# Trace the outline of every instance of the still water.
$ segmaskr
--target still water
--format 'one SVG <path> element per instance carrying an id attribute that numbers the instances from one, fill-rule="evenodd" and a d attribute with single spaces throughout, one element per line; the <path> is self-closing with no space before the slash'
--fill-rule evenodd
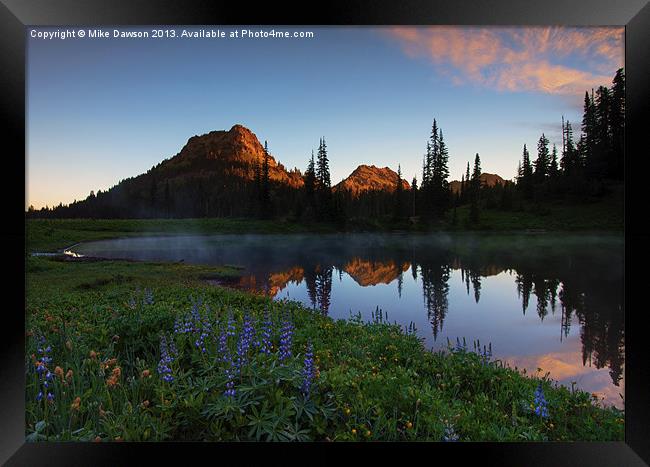
<path id="1" fill-rule="evenodd" d="M 378 308 L 387 314 L 389 320 L 405 326 L 414 323 L 426 346 L 435 349 L 445 348 L 448 341 L 465 338 L 471 349 L 473 341 L 492 345 L 493 357 L 528 373 L 547 372 L 560 383 L 595 393 L 607 403 L 623 408 L 624 382 L 624 320 L 623 299 L 624 241 L 621 236 L 586 234 L 498 234 L 480 235 L 458 234 L 346 234 L 310 235 L 235 235 L 156 237 L 88 242 L 72 248 L 77 253 L 103 257 L 158 261 L 182 261 L 195 264 L 234 265 L 243 267 L 241 276 L 223 285 L 271 295 L 275 298 L 296 300 L 335 319 L 346 319 L 359 312 L 367 321 Z"/>

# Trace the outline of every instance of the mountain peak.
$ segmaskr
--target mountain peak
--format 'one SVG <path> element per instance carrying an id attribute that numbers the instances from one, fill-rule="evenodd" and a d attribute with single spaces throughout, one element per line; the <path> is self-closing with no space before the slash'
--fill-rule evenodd
<path id="1" fill-rule="evenodd" d="M 230 134 L 234 136 L 238 136 L 253 137 L 257 139 L 256 135 L 249 129 L 246 127 L 240 124 L 234 124 L 228 132 Z"/>
<path id="2" fill-rule="evenodd" d="M 497 174 L 485 173 L 481 173 L 480 177 L 481 185 L 491 187 L 497 184 L 505 185 L 505 180 Z M 456 193 L 460 191 L 461 182 L 457 180 L 452 180 L 449 184 L 450 189 L 452 193 Z"/>
<path id="3" fill-rule="evenodd" d="M 334 187 L 335 190 L 345 189 L 351 192 L 353 196 L 357 196 L 364 192 L 371 191 L 379 191 L 384 190 L 392 192 L 397 188 L 398 174 L 388 167 L 379 168 L 374 165 L 361 164 L 345 179 Z M 406 180 L 402 179 L 402 187 L 410 190 L 410 186 Z"/>
<path id="4" fill-rule="evenodd" d="M 212 170 L 227 170 L 230 174 L 251 180 L 255 175 L 255 167 L 263 163 L 265 155 L 263 146 L 251 130 L 240 124 L 235 124 L 228 130 L 215 130 L 202 135 L 197 135 L 190 138 L 187 143 L 176 156 L 169 161 L 169 166 L 188 163 L 198 171 L 206 172 Z M 300 172 L 288 171 L 269 153 L 269 178 L 273 181 L 285 183 L 295 188 L 302 186 L 303 182 Z"/>

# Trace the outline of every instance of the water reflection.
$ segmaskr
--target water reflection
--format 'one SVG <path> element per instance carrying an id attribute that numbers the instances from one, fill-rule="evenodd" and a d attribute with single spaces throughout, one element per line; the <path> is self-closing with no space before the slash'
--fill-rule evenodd
<path id="1" fill-rule="evenodd" d="M 578 387 L 605 395 L 608 402 L 621 406 L 624 360 L 623 267 L 623 240 L 614 236 L 494 235 L 490 236 L 360 235 L 230 236 L 134 239 L 98 242 L 82 245 L 76 249 L 79 253 L 150 260 L 183 260 L 190 263 L 235 264 L 244 267 L 242 276 L 226 285 L 282 298 L 297 299 L 321 313 L 338 319 L 360 311 L 366 320 L 377 307 L 389 313 L 389 318 L 405 326 L 414 321 L 426 345 L 439 348 L 459 336 L 491 343 L 497 357 L 520 367 L 535 370 L 537 365 L 565 384 L 577 380 Z M 610 373 L 608 383 L 603 382 L 603 371 Z"/>

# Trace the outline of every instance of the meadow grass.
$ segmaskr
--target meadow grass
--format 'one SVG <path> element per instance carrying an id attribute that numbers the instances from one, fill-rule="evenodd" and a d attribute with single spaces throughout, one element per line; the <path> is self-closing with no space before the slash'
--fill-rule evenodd
<path id="1" fill-rule="evenodd" d="M 528 378 L 490 358 L 484 350 L 467 348 L 459 343 L 444 352 L 428 352 L 413 331 L 386 322 L 382 314 L 365 323 L 358 317 L 335 321 L 293 302 L 275 302 L 267 298 L 207 284 L 204 278 L 238 274 L 234 269 L 186 265 L 108 261 L 81 263 L 56 261 L 50 258 L 27 257 L 27 275 L 25 376 L 27 440 L 32 441 L 108 441 L 223 440 L 440 441 L 623 440 L 624 412 L 603 406 L 589 394 L 559 386 L 542 374 Z"/>

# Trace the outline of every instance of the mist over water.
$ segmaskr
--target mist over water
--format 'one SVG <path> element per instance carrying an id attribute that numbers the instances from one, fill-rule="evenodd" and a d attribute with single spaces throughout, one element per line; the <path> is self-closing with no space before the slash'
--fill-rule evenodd
<path id="1" fill-rule="evenodd" d="M 623 283 L 624 241 L 621 235 L 575 234 L 365 234 L 235 235 L 149 237 L 91 242 L 76 246 L 73 251 L 86 255 L 152 261 L 181 261 L 192 264 L 233 265 L 242 267 L 241 276 L 223 285 L 271 295 L 276 299 L 298 300 L 315 311 L 337 319 L 346 319 L 359 312 L 367 320 L 377 308 L 388 314 L 388 319 L 404 326 L 414 323 L 427 348 L 440 349 L 459 338 L 492 345 L 493 357 L 536 374 L 538 368 L 562 384 L 576 386 L 604 397 L 606 402 L 622 407 L 620 394 L 624 394 L 624 336 Z"/>

